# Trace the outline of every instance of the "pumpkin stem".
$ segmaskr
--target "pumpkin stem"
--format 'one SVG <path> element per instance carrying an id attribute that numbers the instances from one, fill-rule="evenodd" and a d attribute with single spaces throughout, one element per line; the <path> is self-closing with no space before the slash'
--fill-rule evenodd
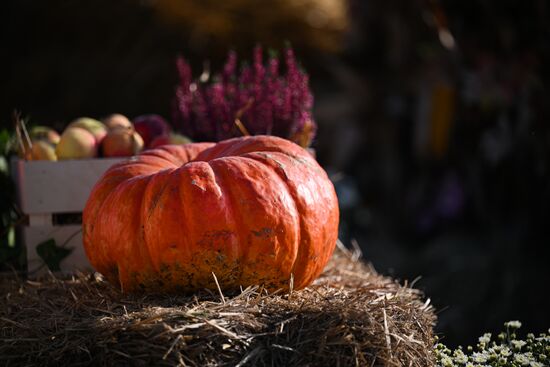
<path id="1" fill-rule="evenodd" d="M 244 136 L 249 136 L 251 135 L 244 125 L 240 119 L 244 114 L 252 105 L 254 101 L 254 98 L 249 98 L 245 106 L 244 106 L 236 112 L 234 122 L 235 124 L 243 135 Z"/>
<path id="2" fill-rule="evenodd" d="M 251 135 L 245 127 L 243 123 L 242 123 L 240 119 L 236 118 L 234 122 L 235 124 L 238 128 L 244 137 L 245 136 L 249 136 Z"/>

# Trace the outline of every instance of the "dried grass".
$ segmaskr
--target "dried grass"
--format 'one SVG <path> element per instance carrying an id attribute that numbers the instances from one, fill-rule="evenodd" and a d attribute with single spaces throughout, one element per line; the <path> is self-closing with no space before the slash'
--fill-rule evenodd
<path id="1" fill-rule="evenodd" d="M 354 260 L 352 255 L 340 249 L 336 253 L 322 276 L 309 288 L 287 294 L 268 294 L 259 287 L 250 287 L 235 295 L 223 294 L 222 289 L 189 296 L 162 296 L 158 295 L 136 296 L 122 294 L 96 274 L 82 274 L 69 279 L 60 279 L 51 275 L 38 281 L 3 278 L 0 283 L 0 364 L 8 366 L 21 365 L 162 365 L 209 366 L 434 366 L 432 327 L 436 319 L 429 302 L 423 303 L 419 291 L 377 274 L 373 269 Z"/>

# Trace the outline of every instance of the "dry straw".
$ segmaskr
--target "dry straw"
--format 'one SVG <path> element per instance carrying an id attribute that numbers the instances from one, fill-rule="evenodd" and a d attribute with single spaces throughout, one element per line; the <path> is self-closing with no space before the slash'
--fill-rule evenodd
<path id="1" fill-rule="evenodd" d="M 236 295 L 224 294 L 222 289 L 212 292 L 183 296 L 144 295 L 140 296 L 123 295 L 96 274 L 82 274 L 69 279 L 60 279 L 51 275 L 38 281 L 3 278 L 0 282 L 0 365 L 12 366 L 57 365 L 145 365 L 227 366 L 434 366 L 433 327 L 435 319 L 433 310 L 417 290 L 377 274 L 372 268 L 353 260 L 353 256 L 341 248 L 336 253 L 322 276 L 309 288 L 287 294 L 269 294 L 260 287 L 249 287 Z"/>

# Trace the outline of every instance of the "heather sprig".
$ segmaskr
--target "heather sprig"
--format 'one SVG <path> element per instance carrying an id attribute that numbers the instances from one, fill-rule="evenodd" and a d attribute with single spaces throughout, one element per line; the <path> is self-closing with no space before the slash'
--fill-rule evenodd
<path id="1" fill-rule="evenodd" d="M 476 347 L 468 346 L 465 351 L 460 347 L 453 351 L 442 344 L 438 344 L 435 350 L 437 362 L 437 367 L 452 367 L 456 366 L 475 367 L 517 367 L 521 366 L 542 367 L 550 365 L 550 335 L 543 333 L 537 337 L 533 334 L 528 334 L 525 340 L 518 339 L 516 333 L 521 326 L 520 321 L 510 321 L 505 324 L 505 331 L 500 333 L 496 338 L 492 338 L 491 334 L 487 333 L 480 337 Z"/>
<path id="2" fill-rule="evenodd" d="M 272 53 L 264 64 L 263 49 L 258 45 L 254 50 L 251 65 L 243 62 L 239 69 L 237 55 L 234 51 L 230 52 L 221 73 L 215 75 L 207 81 L 202 81 L 193 77 L 191 67 L 182 56 L 178 58 L 176 64 L 179 76 L 179 82 L 175 92 L 173 114 L 174 125 L 196 141 L 218 141 L 237 136 L 242 136 L 244 132 L 253 135 L 263 134 L 280 136 L 296 142 L 304 147 L 309 146 L 315 135 L 316 127 L 312 114 L 313 96 L 309 87 L 309 78 L 306 72 L 299 67 L 292 49 L 288 46 L 284 52 L 284 72 L 281 71 L 279 57 Z"/>

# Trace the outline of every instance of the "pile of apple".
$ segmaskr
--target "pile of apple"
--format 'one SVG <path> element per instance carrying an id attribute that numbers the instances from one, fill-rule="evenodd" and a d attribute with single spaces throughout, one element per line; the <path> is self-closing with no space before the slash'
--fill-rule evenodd
<path id="1" fill-rule="evenodd" d="M 140 116 L 131 121 L 125 116 L 120 114 L 113 114 L 100 121 L 89 117 L 81 117 L 71 122 L 60 135 L 51 128 L 39 126 L 32 128 L 28 133 L 33 147 L 25 147 L 26 154 L 22 154 L 27 160 L 47 160 L 51 161 L 73 159 L 86 159 L 100 157 L 125 157 L 134 155 L 145 149 L 149 149 L 168 144 L 185 144 L 192 141 L 186 137 L 178 134 L 172 133 L 169 125 L 161 116 L 152 114 Z"/>

